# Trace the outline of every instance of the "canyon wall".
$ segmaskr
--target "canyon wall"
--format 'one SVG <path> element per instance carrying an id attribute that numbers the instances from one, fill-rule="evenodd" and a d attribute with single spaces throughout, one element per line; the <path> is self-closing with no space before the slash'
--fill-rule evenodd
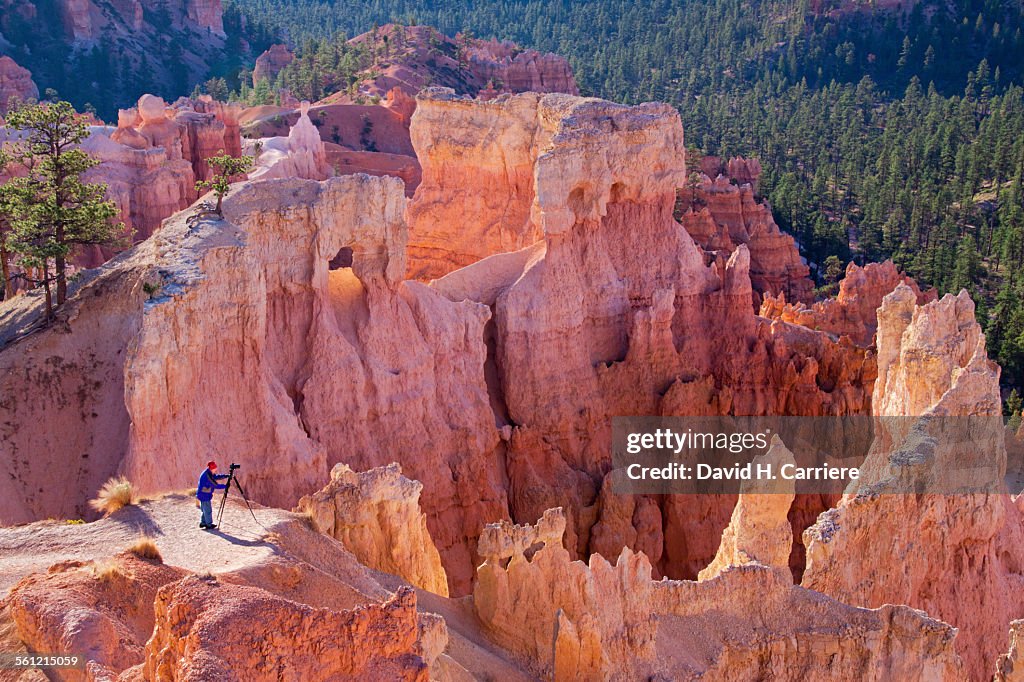
<path id="1" fill-rule="evenodd" d="M 882 300 L 878 313 L 878 377 L 873 390 L 872 413 L 880 418 L 925 415 L 919 424 L 928 429 L 928 418 L 956 419 L 960 430 L 933 433 L 937 441 L 916 441 L 880 420 L 879 438 L 863 469 L 870 474 L 860 490 L 851 492 L 806 531 L 807 565 L 802 584 L 849 603 L 871 607 L 885 603 L 900 603 L 921 609 L 961 629 L 956 643 L 972 679 L 987 679 L 997 655 L 1006 650 L 1009 622 L 1024 615 L 1024 519 L 1020 505 L 1005 493 L 1006 452 L 1003 446 L 998 366 L 987 359 L 983 334 L 974 316 L 974 304 L 966 292 L 917 306 L 917 292 L 903 283 Z M 903 479 L 952 469 L 963 447 L 988 453 L 986 461 L 993 471 L 991 492 L 908 495 L 889 491 Z M 997 427 L 994 433 L 985 429 L 994 418 Z"/>
<path id="2" fill-rule="evenodd" d="M 338 461 L 360 471 L 398 461 L 408 476 L 423 483 L 421 502 L 453 594 L 466 594 L 474 576 L 477 537 L 484 523 L 504 518 L 529 521 L 555 505 L 568 509 L 567 549 L 573 557 L 616 556 L 624 546 L 646 552 L 659 575 L 693 577 L 713 559 L 735 498 L 622 497 L 611 494 L 604 477 L 610 461 L 610 416 L 637 414 L 849 414 L 867 411 L 875 361 L 865 350 L 802 327 L 753 315 L 748 247 L 710 259 L 671 215 L 683 171 L 683 137 L 678 115 L 664 104 L 630 107 L 561 95 L 524 94 L 487 102 L 460 100 L 439 92 L 423 110 L 436 124 L 419 128 L 434 148 L 466 129 L 494 127 L 519 170 L 517 192 L 528 197 L 529 225 L 544 239 L 520 251 L 491 256 L 427 285 L 406 281 L 404 199 L 400 180 L 353 175 L 328 181 L 274 180 L 237 186 L 224 202 L 224 222 L 194 210 L 174 216 L 149 240 L 87 278 L 59 315 L 68 336 L 46 332 L 3 349 L 0 362 L 23 370 L 3 374 L 2 388 L 15 418 L 2 427 L 16 475 L 2 511 L 5 520 L 84 515 L 83 501 L 113 472 L 125 473 L 143 490 L 177 489 L 208 456 L 251 462 L 250 493 L 265 503 L 289 506 L 319 485 Z M 57 473 L 59 484 L 32 494 L 59 448 L 35 449 L 48 441 L 73 444 L 82 464 Z M 148 143 L 181 134 L 147 105 L 143 125 L 121 130 Z M 76 404 L 46 401 L 37 389 L 52 373 L 53 357 L 61 357 L 61 393 L 83 396 Z M 448 214 L 467 231 L 475 214 L 463 207 Z M 820 500 L 803 509 L 801 520 L 822 510 Z M 116 302 L 94 292 L 123 291 Z M 455 208 L 476 193 L 452 196 Z M 489 159 L 486 145 L 469 151 Z M 408 211 L 424 203 L 418 192 Z M 462 119 L 462 129 L 441 123 Z M 798 536 L 807 521 L 793 521 Z"/>
<path id="3" fill-rule="evenodd" d="M 531 213 L 535 192 L 534 162 L 550 139 L 558 118 L 552 118 L 547 126 L 536 114 L 542 95 L 530 93 L 485 103 L 455 97 L 450 91 L 430 90 L 418 97 L 409 132 L 422 169 L 422 179 L 407 214 L 409 224 L 408 277 L 418 279 L 433 279 L 493 254 L 519 250 L 538 241 L 542 233 Z"/>
<path id="4" fill-rule="evenodd" d="M 830 680 L 841 678 L 927 680 L 960 678 L 963 672 L 953 647 L 955 629 L 907 607 L 886 605 L 875 610 L 858 609 L 793 586 L 787 570 L 779 573 L 756 564 L 732 568 L 704 582 L 652 580 L 648 557 L 624 549 L 613 565 L 598 555 L 585 562 L 572 561 L 560 542 L 567 524 L 560 508 L 546 511 L 535 525 L 493 524 L 484 529 L 479 545 L 485 562 L 479 567 L 472 603 L 486 633 L 541 677 L 557 680 L 621 679 L 695 679 L 732 680 L 768 677 L 777 680 Z"/>
<path id="5" fill-rule="evenodd" d="M 506 156 L 519 166 L 533 156 L 533 184 L 521 183 L 517 203 L 530 205 L 530 228 L 543 231 L 544 242 L 512 254 L 493 255 L 436 280 L 430 285 L 455 300 L 477 300 L 494 309 L 492 399 L 499 422 L 508 428 L 509 512 L 518 521 L 539 517 L 547 507 L 563 506 L 568 513 L 567 547 L 573 557 L 617 556 L 623 545 L 644 550 L 660 575 L 692 578 L 715 556 L 720 532 L 727 525 L 734 498 L 621 498 L 607 492 L 604 475 L 610 463 L 610 417 L 614 415 L 795 414 L 851 414 L 866 411 L 875 366 L 865 350 L 802 327 L 753 316 L 749 249 L 740 244 L 730 256 L 710 258 L 672 217 L 677 188 L 684 182 L 684 147 L 678 116 L 667 107 L 651 104 L 631 108 L 557 95 L 523 95 L 487 102 L 454 99 L 445 93 L 429 93 L 420 99 L 424 111 L 452 112 L 463 121 L 481 122 L 486 132 L 497 110 L 518 110 L 520 120 L 534 108 L 546 139 L 534 153 L 534 127 L 520 124 L 515 130 L 526 132 L 500 148 L 523 151 Z M 424 157 L 425 179 L 409 206 L 411 242 L 447 220 L 426 220 L 434 211 L 428 158 Z M 441 149 L 472 125 L 423 127 L 433 138 L 417 141 L 418 148 Z M 468 244 L 478 242 L 479 225 L 473 213 L 461 218 Z M 470 152 L 483 156 L 487 134 L 477 135 L 485 141 Z M 530 187 L 533 192 L 526 203 L 520 193 Z"/>

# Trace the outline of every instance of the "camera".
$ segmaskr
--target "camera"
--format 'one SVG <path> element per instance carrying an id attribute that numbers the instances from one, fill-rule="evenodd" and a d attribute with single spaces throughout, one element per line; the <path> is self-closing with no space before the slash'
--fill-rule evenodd
<path id="1" fill-rule="evenodd" d="M 231 463 L 228 468 L 232 471 L 241 467 L 241 464 Z"/>

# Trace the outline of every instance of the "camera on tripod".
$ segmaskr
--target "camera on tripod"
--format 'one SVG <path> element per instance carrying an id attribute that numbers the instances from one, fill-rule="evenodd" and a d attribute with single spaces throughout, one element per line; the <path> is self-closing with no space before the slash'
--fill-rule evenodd
<path id="1" fill-rule="evenodd" d="M 240 464 L 232 463 L 229 466 L 229 471 L 233 471 L 236 469 L 240 468 L 241 466 Z"/>

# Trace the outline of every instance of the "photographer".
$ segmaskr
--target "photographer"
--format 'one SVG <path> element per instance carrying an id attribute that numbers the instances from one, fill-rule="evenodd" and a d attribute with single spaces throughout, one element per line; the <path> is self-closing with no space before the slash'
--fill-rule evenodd
<path id="1" fill-rule="evenodd" d="M 216 482 L 229 476 L 224 474 L 216 474 L 217 465 L 215 461 L 210 461 L 200 477 L 196 495 L 202 511 L 200 528 L 206 530 L 215 528 L 212 517 L 212 499 L 213 491 L 217 489 L 225 489 L 227 485 Z"/>

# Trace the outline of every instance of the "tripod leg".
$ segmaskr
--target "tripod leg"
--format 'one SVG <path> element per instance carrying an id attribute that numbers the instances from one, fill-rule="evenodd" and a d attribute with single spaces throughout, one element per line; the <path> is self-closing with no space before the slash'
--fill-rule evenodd
<path id="1" fill-rule="evenodd" d="M 229 479 L 224 491 L 218 514 L 217 523 L 215 527 L 219 529 L 221 522 L 228 494 L 230 490 L 230 484 L 233 479 L 233 475 Z"/>
<path id="2" fill-rule="evenodd" d="M 218 513 L 217 522 L 214 528 L 218 528 L 220 527 L 223 514 L 226 502 L 226 495 L 222 497 L 222 499 Z"/>

